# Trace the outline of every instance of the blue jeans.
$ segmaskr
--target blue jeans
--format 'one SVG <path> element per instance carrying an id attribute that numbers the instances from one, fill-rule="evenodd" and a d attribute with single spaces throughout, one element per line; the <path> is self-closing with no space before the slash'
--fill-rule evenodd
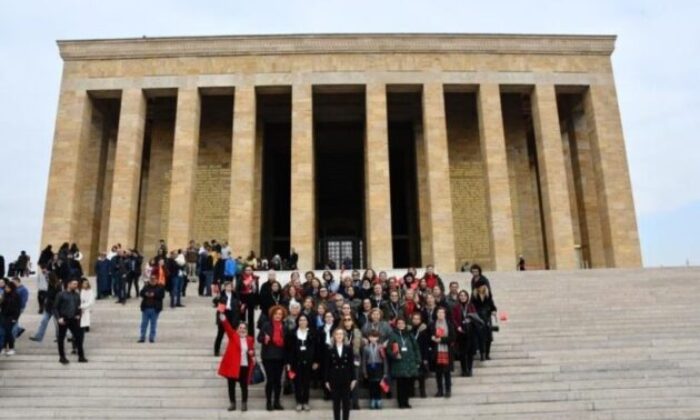
<path id="1" fill-rule="evenodd" d="M 181 304 L 181 297 L 183 286 L 183 277 L 179 275 L 175 275 L 172 279 L 171 294 L 170 293 L 171 301 L 171 307 Z"/>
<path id="2" fill-rule="evenodd" d="M 116 297 L 118 297 L 118 290 L 119 280 L 120 276 L 117 274 L 113 274 L 109 277 L 111 278 L 111 283 L 112 295 Z"/>
<path id="3" fill-rule="evenodd" d="M 142 311 L 142 317 L 140 329 L 140 339 L 143 340 L 145 339 L 147 329 L 150 323 L 150 328 L 149 341 L 154 341 L 156 335 L 157 323 L 158 318 L 159 314 L 154 308 L 148 308 Z"/>
<path id="4" fill-rule="evenodd" d="M 49 322 L 53 317 L 52 311 L 45 311 L 42 318 L 38 329 L 34 336 L 40 342 L 42 341 L 46 331 Z M 58 334 L 58 329 L 54 318 L 54 323 L 56 334 Z"/>
<path id="5" fill-rule="evenodd" d="M 203 273 L 205 277 L 205 296 L 210 296 L 212 295 L 212 291 L 211 289 L 213 281 L 213 271 L 204 271 Z"/>

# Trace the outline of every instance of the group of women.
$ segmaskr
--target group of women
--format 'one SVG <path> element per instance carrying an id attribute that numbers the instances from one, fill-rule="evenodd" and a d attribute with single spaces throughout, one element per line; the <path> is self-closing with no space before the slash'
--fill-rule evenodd
<path id="1" fill-rule="evenodd" d="M 420 279 L 412 268 L 402 277 L 390 277 L 384 272 L 377 274 L 369 268 L 361 277 L 357 270 L 343 275 L 340 282 L 327 270 L 319 280 L 312 271 L 305 273 L 303 283 L 298 272 L 293 272 L 284 287 L 277 279 L 274 271 L 269 271 L 267 281 L 261 284 L 251 270 L 244 270 L 237 278 L 222 285 L 221 294 L 214 299 L 218 332 L 213 351 L 218 356 L 224 333 L 228 336 L 228 344 L 218 372 L 228 379 L 230 410 L 236 410 L 235 388 L 241 387 L 241 410 L 246 411 L 248 384 L 262 380 L 255 370 L 264 370 L 267 411 L 282 410 L 281 397 L 283 390 L 294 393 L 297 411 L 309 411 L 310 389 L 322 389 L 324 399 L 333 400 L 334 419 L 348 419 L 350 408 L 359 409 L 360 388 L 367 388 L 370 409 L 381 409 L 383 398 L 395 393 L 399 409 L 411 408 L 410 397 L 414 396 L 417 382 L 419 397 L 426 398 L 426 379 L 434 373 L 437 386 L 435 397 L 450 398 L 453 364 L 456 358 L 460 363 L 462 376 L 471 376 L 474 357 L 478 353 L 482 361 L 490 359 L 493 322 L 496 311 L 490 284 L 478 265 L 472 265 L 471 291 L 460 290 L 458 282 L 449 283 L 448 290 L 430 265 Z M 258 330 L 255 339 L 261 348 L 262 369 L 256 365 L 254 334 Z M 255 326 L 251 315 L 258 306 L 261 311 Z"/>

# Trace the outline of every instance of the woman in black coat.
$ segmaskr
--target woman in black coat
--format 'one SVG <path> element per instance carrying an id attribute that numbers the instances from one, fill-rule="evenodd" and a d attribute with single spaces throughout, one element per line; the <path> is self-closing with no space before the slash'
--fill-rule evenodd
<path id="1" fill-rule="evenodd" d="M 415 339 L 419 348 L 421 356 L 421 366 L 419 370 L 417 380 L 419 387 L 419 394 L 421 398 L 426 398 L 426 392 L 425 383 L 429 368 L 429 361 L 430 357 L 429 348 L 429 332 L 425 323 L 423 323 L 421 312 L 414 312 L 411 317 L 411 334 Z"/>
<path id="2" fill-rule="evenodd" d="M 326 312 L 324 315 L 324 321 L 323 325 L 317 328 L 317 361 L 320 366 L 320 371 L 319 375 L 323 381 L 328 369 L 327 359 L 327 355 L 331 348 L 333 340 L 332 334 L 336 327 L 336 321 L 332 312 Z M 327 400 L 332 399 L 329 390 L 325 387 L 323 387 L 324 393 L 324 399 Z"/>
<path id="3" fill-rule="evenodd" d="M 5 353 L 8 356 L 15 354 L 14 346 L 15 338 L 12 331 L 17 322 L 20 315 L 21 302 L 20 297 L 16 291 L 17 287 L 12 281 L 6 283 L 0 306 L 0 319 L 2 319 L 2 327 L 4 331 L 5 340 L 4 347 L 8 347 Z"/>
<path id="4" fill-rule="evenodd" d="M 435 371 L 438 393 L 434 396 L 449 398 L 451 395 L 451 374 L 453 363 L 453 356 L 452 345 L 455 339 L 455 331 L 451 321 L 446 315 L 447 311 L 445 307 L 439 307 L 436 311 L 436 320 L 428 327 L 429 347 L 429 363 L 431 370 Z"/>
<path id="5" fill-rule="evenodd" d="M 284 328 L 282 320 L 287 316 L 286 308 L 279 306 L 273 306 L 269 312 L 269 321 L 262 325 L 258 337 L 258 342 L 262 344 L 261 355 L 262 362 L 265 370 L 266 378 L 265 395 L 266 393 L 266 407 L 268 411 L 277 410 L 283 410 L 280 401 L 282 372 L 285 364 L 285 345 Z M 272 398 L 274 393 L 274 404 Z"/>
<path id="6" fill-rule="evenodd" d="M 479 317 L 484 322 L 484 327 L 480 335 L 479 346 L 482 361 L 485 359 L 490 361 L 490 350 L 493 339 L 492 326 L 492 314 L 497 311 L 496 307 L 491 296 L 490 290 L 488 286 L 485 282 L 478 282 L 472 295 L 471 302 L 475 309 Z"/>
<path id="7" fill-rule="evenodd" d="M 324 384 L 331 394 L 333 402 L 333 406 L 334 420 L 341 420 L 341 410 L 342 412 L 342 420 L 349 420 L 351 392 L 355 387 L 357 382 L 355 374 L 354 359 L 352 347 L 344 344 L 345 334 L 342 328 L 336 328 L 333 333 L 332 345 L 326 356 L 326 364 L 327 368 L 325 373 Z"/>
<path id="8" fill-rule="evenodd" d="M 469 294 L 465 289 L 458 293 L 457 303 L 452 310 L 452 321 L 456 330 L 456 336 L 457 352 L 461 367 L 461 375 L 467 377 L 472 377 L 473 359 L 477 349 L 479 340 L 479 331 L 484 325 L 480 318 L 479 318 L 473 305 L 469 303 Z"/>
<path id="9" fill-rule="evenodd" d="M 285 341 L 286 349 L 286 366 L 290 376 L 293 376 L 296 404 L 297 402 L 296 411 L 310 411 L 309 400 L 309 393 L 312 371 L 318 369 L 318 363 L 316 362 L 317 344 L 317 339 L 314 330 L 310 328 L 308 316 L 300 313 L 296 323 L 297 327 L 289 332 Z"/>

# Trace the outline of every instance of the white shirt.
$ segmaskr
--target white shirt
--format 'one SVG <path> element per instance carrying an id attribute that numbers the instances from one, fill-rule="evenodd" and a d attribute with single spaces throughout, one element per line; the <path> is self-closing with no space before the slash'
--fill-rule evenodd
<path id="1" fill-rule="evenodd" d="M 304 341 L 307 339 L 308 333 L 308 329 L 302 331 L 301 329 L 297 329 L 297 337 L 300 341 Z"/>
<path id="2" fill-rule="evenodd" d="M 341 357 L 342 357 L 342 353 L 343 347 L 342 345 L 336 346 L 336 347 L 338 355 Z"/>
<path id="3" fill-rule="evenodd" d="M 324 329 L 326 340 L 326 345 L 330 346 L 332 345 L 332 341 L 331 332 L 332 325 L 330 325 L 324 324 Z"/>
<path id="4" fill-rule="evenodd" d="M 247 355 L 248 349 L 247 338 L 245 337 L 240 337 L 241 359 L 241 361 L 240 366 L 245 367 L 249 366 L 248 365 L 248 359 Z"/>

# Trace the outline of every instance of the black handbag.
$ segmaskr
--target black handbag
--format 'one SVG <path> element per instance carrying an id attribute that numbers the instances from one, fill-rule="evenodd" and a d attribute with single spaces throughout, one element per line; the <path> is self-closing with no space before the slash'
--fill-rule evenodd
<path id="1" fill-rule="evenodd" d="M 498 332 L 500 331 L 500 327 L 497 314 L 494 311 L 491 316 L 491 330 L 494 332 Z"/>
<path id="2" fill-rule="evenodd" d="M 259 363 L 255 363 L 254 369 L 252 377 L 252 384 L 259 384 L 265 382 L 265 375 Z"/>

